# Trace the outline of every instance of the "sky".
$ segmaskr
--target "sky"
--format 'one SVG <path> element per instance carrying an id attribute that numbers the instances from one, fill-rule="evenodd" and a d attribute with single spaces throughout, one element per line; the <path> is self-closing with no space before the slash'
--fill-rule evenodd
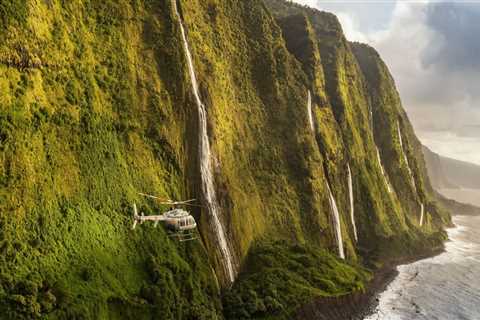
<path id="1" fill-rule="evenodd" d="M 388 66 L 394 78 L 405 108 L 420 140 L 435 152 L 453 158 L 480 164 L 480 0 L 474 1 L 400 0 L 293 0 L 318 9 L 335 13 L 339 19 L 348 40 L 367 43 L 375 47 Z"/>

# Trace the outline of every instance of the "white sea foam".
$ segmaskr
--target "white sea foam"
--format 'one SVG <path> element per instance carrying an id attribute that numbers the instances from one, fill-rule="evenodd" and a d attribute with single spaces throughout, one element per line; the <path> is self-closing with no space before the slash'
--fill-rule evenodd
<path id="1" fill-rule="evenodd" d="M 477 231 L 480 226 L 480 217 L 454 216 L 454 222 L 458 226 L 447 230 L 450 240 L 445 245 L 445 252 L 435 257 L 398 267 L 399 275 L 379 297 L 379 304 L 375 313 L 365 319 L 370 320 L 393 320 L 420 319 L 424 320 L 437 319 L 455 320 L 460 319 L 480 319 L 480 297 L 478 293 L 480 282 L 478 275 L 480 271 L 480 236 Z"/>

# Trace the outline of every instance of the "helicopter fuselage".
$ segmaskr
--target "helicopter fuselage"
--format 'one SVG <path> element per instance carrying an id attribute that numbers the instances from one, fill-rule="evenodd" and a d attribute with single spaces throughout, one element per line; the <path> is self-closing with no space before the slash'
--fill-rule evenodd
<path id="1" fill-rule="evenodd" d="M 161 215 L 144 216 L 142 212 L 140 215 L 137 212 L 136 206 L 134 203 L 134 221 L 133 230 L 138 222 L 142 223 L 146 221 L 153 221 L 155 228 L 160 220 L 165 226 L 168 229 L 175 232 L 186 231 L 196 229 L 197 225 L 194 218 L 186 211 L 182 209 L 175 209 L 168 211 Z"/>

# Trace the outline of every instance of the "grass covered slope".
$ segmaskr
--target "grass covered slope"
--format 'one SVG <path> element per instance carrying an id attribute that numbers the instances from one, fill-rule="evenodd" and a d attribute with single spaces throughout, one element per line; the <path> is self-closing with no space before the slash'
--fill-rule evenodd
<path id="1" fill-rule="evenodd" d="M 432 214 L 424 228 L 419 228 L 415 215 L 407 210 L 417 198 L 427 199 L 429 213 L 436 212 L 416 147 L 417 141 L 397 102 L 394 109 L 400 113 L 409 159 L 416 159 L 415 176 L 421 186 L 419 195 L 413 193 L 401 161 L 393 134 L 380 142 L 370 120 L 371 98 L 376 89 L 334 15 L 313 11 L 278 0 L 261 1 L 209 0 L 176 1 L 182 21 L 176 17 L 171 1 L 45 1 L 18 0 L 0 4 L 0 211 L 0 319 L 72 319 L 151 319 L 161 315 L 166 319 L 206 319 L 246 317 L 287 317 L 295 308 L 314 297 L 342 295 L 363 288 L 369 277 L 362 266 L 382 263 L 389 258 L 440 243 L 442 224 L 448 220 L 445 212 L 441 219 Z M 199 167 L 198 115 L 180 32 L 180 22 L 184 24 L 202 100 L 207 112 L 207 128 L 212 155 L 212 168 L 222 221 L 239 275 L 232 289 L 226 292 L 222 305 L 221 290 L 228 286 L 211 216 L 205 207 L 191 210 L 199 225 L 199 242 L 179 243 L 169 238 L 164 230 L 145 223 L 131 231 L 133 202 L 149 215 L 168 209 L 138 195 L 138 191 L 173 199 L 195 198 L 205 206 Z M 380 145 L 384 161 L 392 153 L 389 175 L 399 173 L 394 184 L 398 194 L 389 194 L 376 159 L 375 142 Z M 328 196 L 328 182 L 339 208 L 342 243 L 346 250 L 346 261 L 339 261 L 335 229 Z M 347 182 L 347 164 L 353 173 L 355 218 L 360 240 L 354 241 Z M 312 133 L 308 119 L 307 92 L 312 92 L 315 127 Z M 387 97 L 392 97 L 393 83 L 384 77 L 386 67 L 378 81 L 384 83 Z M 386 127 L 393 128 L 395 118 L 385 118 Z"/>
<path id="2" fill-rule="evenodd" d="M 3 253 L 0 259 L 2 312 L 7 318 L 49 317 L 53 319 L 70 317 L 107 318 L 150 317 L 161 312 L 167 318 L 210 318 L 220 314 L 219 290 L 212 266 L 223 283 L 222 269 L 207 212 L 195 211 L 203 243 L 179 244 L 169 239 L 163 230 L 144 225 L 131 232 L 132 203 L 136 202 L 148 214 L 164 209 L 138 196 L 137 191 L 142 191 L 176 199 L 193 197 L 201 199 L 197 158 L 197 116 L 179 33 L 179 27 L 170 1 L 125 3 L 77 1 L 66 4 L 56 1 L 32 5 L 27 1 L 1 7 L 9 18 L 2 20 L 2 43 L 0 47 L 1 157 L 1 249 Z M 306 111 L 306 77 L 299 64 L 288 52 L 279 27 L 260 1 L 242 2 L 179 2 L 200 84 L 201 96 L 207 106 L 218 196 L 224 213 L 222 217 L 238 261 L 247 254 L 253 240 L 258 238 L 309 241 L 335 250 L 321 157 L 309 129 Z"/>
<path id="3" fill-rule="evenodd" d="M 351 292 L 364 290 L 367 282 L 372 276 L 358 265 L 350 265 L 340 260 L 326 251 L 308 245 L 294 244 L 286 242 L 261 243 L 254 247 L 246 260 L 243 273 L 239 275 L 239 281 L 224 297 L 225 314 L 227 319 L 290 319 L 297 308 L 317 297 L 336 296 L 344 295 Z"/>
<path id="4" fill-rule="evenodd" d="M 402 108 L 393 82 L 387 68 L 382 64 L 382 74 L 374 84 L 370 75 L 376 72 L 377 60 L 368 66 L 358 53 L 356 45 L 348 42 L 336 17 L 331 14 L 281 0 L 267 0 L 267 4 L 278 20 L 290 51 L 301 63 L 305 73 L 310 75 L 310 82 L 316 93 L 314 111 L 317 118 L 316 141 L 324 159 L 324 165 L 341 210 L 345 214 L 349 212 L 348 193 L 346 188 L 347 172 L 346 168 L 349 163 L 353 175 L 355 219 L 359 233 L 359 244 L 352 243 L 356 253 L 366 259 L 383 261 L 396 255 L 385 244 L 394 242 L 403 247 L 403 252 L 409 251 L 409 246 L 421 245 L 423 238 L 440 231 L 448 219 L 443 210 L 436 205 L 434 197 L 426 196 L 429 182 L 425 177 L 422 154 L 415 148 L 417 140 Z M 404 146 L 413 168 L 415 186 L 411 182 L 410 176 L 400 150 L 398 135 L 396 129 L 387 135 L 383 130 L 383 125 L 393 130 L 398 124 L 396 114 L 401 115 Z M 420 226 L 420 201 L 425 203 L 428 211 L 424 226 Z M 381 162 L 387 169 L 385 179 L 377 159 L 376 146 L 380 152 Z M 394 100 L 394 106 L 384 102 L 388 99 Z M 348 215 L 343 222 L 348 225 Z"/>
<path id="5" fill-rule="evenodd" d="M 183 57 L 174 27 L 169 3 L 127 3 L 76 1 L 63 4 L 58 1 L 35 3 L 17 1 L 14 9 L 2 3 L 2 10 L 10 18 L 2 20 L 0 55 L 0 136 L 1 140 L 0 263 L 0 317 L 6 319 L 46 317 L 54 318 L 146 318 L 161 313 L 167 318 L 211 318 L 220 312 L 219 289 L 202 243 L 180 244 L 168 238 L 162 228 L 155 229 L 145 225 L 132 232 L 132 202 L 140 204 L 145 212 L 152 213 L 161 208 L 140 198 L 137 192 L 144 191 L 179 200 L 192 195 L 186 184 L 190 159 L 187 135 L 190 112 L 184 102 L 188 81 L 183 65 Z"/>
<path id="6" fill-rule="evenodd" d="M 419 211 L 417 203 L 424 203 L 426 208 L 427 231 L 441 230 L 443 226 L 451 224 L 450 215 L 438 204 L 436 195 L 431 185 L 425 162 L 421 144 L 415 134 L 412 126 L 403 107 L 393 79 L 388 69 L 375 50 L 368 45 L 353 43 L 352 47 L 361 67 L 367 83 L 368 92 L 371 98 L 374 120 L 375 138 L 381 148 L 383 158 L 386 159 L 386 169 L 401 198 L 405 199 L 402 204 L 412 224 L 418 219 L 418 214 L 411 214 Z M 408 174 L 407 166 L 411 168 L 413 179 L 413 186 L 410 179 L 400 179 Z M 403 142 L 403 149 L 400 142 L 400 138 Z"/>

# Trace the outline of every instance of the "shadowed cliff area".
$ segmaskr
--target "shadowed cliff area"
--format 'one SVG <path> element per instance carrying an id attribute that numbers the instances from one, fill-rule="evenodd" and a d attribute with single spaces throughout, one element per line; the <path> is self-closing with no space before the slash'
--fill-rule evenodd
<path id="1" fill-rule="evenodd" d="M 445 239 L 444 227 L 451 224 L 449 213 L 439 204 L 427 174 L 421 146 L 401 105 L 391 74 L 373 48 L 346 41 L 336 16 L 280 0 L 99 1 L 17 0 L 0 4 L 0 319 L 155 319 L 161 315 L 162 319 L 290 319 L 299 307 L 317 299 L 365 292 L 376 269 L 400 258 L 436 250 Z M 133 202 L 147 215 L 160 214 L 169 208 L 137 193 L 142 192 L 173 200 L 196 199 L 198 206 L 188 209 L 198 223 L 198 241 L 180 242 L 169 236 L 165 228 L 143 223 L 133 230 Z"/>
<path id="2" fill-rule="evenodd" d="M 423 145 L 423 151 L 428 171 L 432 184 L 436 191 L 440 202 L 454 214 L 467 215 L 476 215 L 480 214 L 480 209 L 478 199 L 480 193 L 479 189 L 478 180 L 480 172 L 480 167 L 474 164 L 444 157 L 432 151 Z"/>
<path id="3" fill-rule="evenodd" d="M 459 188 L 476 189 L 480 189 L 480 166 L 475 164 L 450 158 L 439 155 L 424 146 L 423 147 L 423 151 L 427 165 L 428 171 L 432 181 L 432 185 L 437 189 L 455 189 Z"/>

